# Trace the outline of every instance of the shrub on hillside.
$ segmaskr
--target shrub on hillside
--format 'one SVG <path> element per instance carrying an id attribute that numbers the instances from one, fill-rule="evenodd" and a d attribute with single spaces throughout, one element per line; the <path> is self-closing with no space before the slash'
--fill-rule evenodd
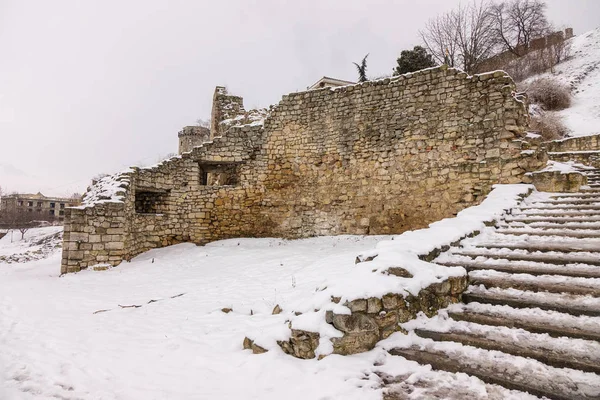
<path id="1" fill-rule="evenodd" d="M 552 78 L 539 78 L 530 83 L 525 90 L 528 94 L 529 100 L 532 103 L 540 104 L 544 110 L 550 111 L 566 109 L 571 105 L 571 93 L 569 87 L 563 84 L 557 80 Z"/>
<path id="2" fill-rule="evenodd" d="M 567 134 L 568 130 L 558 115 L 550 112 L 532 115 L 531 118 L 529 127 L 531 131 L 535 132 L 541 135 L 544 141 L 550 141 L 564 138 Z"/>

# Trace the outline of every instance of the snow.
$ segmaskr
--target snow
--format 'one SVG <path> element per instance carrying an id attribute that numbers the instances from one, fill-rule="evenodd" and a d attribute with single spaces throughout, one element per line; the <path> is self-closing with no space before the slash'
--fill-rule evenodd
<path id="1" fill-rule="evenodd" d="M 125 193 L 130 183 L 130 174 L 134 171 L 129 168 L 116 174 L 103 177 L 95 184 L 89 187 L 87 192 L 84 195 L 81 206 L 72 207 L 78 209 L 83 209 L 102 203 L 122 203 L 125 197 Z"/>
<path id="2" fill-rule="evenodd" d="M 572 58 L 557 65 L 554 76 L 572 87 L 574 95 L 571 107 L 557 113 L 562 117 L 565 124 L 570 131 L 570 136 L 585 136 L 600 133 L 600 27 L 591 31 L 575 37 L 570 41 Z"/>
<path id="3" fill-rule="evenodd" d="M 298 360 L 274 348 L 266 354 L 256 355 L 242 349 L 242 340 L 250 332 L 269 332 L 270 336 L 286 337 L 285 320 L 325 282 L 346 276 L 359 248 L 373 246 L 384 237 L 340 236 L 291 241 L 275 239 L 239 239 L 216 242 L 203 247 L 186 244 L 151 251 L 115 268 L 100 272 L 89 270 L 59 278 L 60 252 L 56 250 L 48 258 L 24 263 L 0 264 L 0 399 L 11 400 L 58 398 L 65 399 L 321 399 L 334 398 L 357 399 L 380 399 L 383 384 L 381 376 L 402 374 L 409 381 L 403 387 L 411 393 L 419 381 L 438 382 L 446 386 L 463 386 L 466 380 L 474 390 L 485 392 L 491 388 L 476 379 L 454 374 L 434 372 L 428 367 L 390 356 L 382 347 L 360 355 L 346 357 L 333 355 L 321 360 Z M 0 247 L 5 253 L 24 250 L 28 243 L 12 244 L 5 238 L 0 241 Z M 30 230 L 28 239 L 48 235 L 58 228 Z M 284 310 L 282 314 L 270 315 L 276 303 Z M 510 393 L 504 389 L 492 387 L 495 392 Z M 234 309 L 229 313 L 221 312 L 226 307 Z"/>
<path id="4" fill-rule="evenodd" d="M 482 285 L 478 286 L 470 286 L 465 293 L 469 294 L 482 295 L 505 299 L 509 299 L 538 304 L 555 305 L 578 308 L 596 312 L 600 311 L 600 298 L 587 295 L 578 295 L 566 293 L 535 292 L 519 290 L 512 288 L 505 289 L 493 287 L 487 289 Z"/>
<path id="5" fill-rule="evenodd" d="M 559 172 L 562 174 L 577 173 L 581 173 L 581 169 L 593 169 L 593 167 L 586 166 L 582 164 L 571 161 L 565 162 L 561 162 L 549 160 L 547 163 L 546 167 L 533 173 L 548 172 Z M 555 153 L 548 153 L 551 154 L 557 154 Z M 572 154 L 573 152 L 569 153 Z"/>
<path id="6" fill-rule="evenodd" d="M 566 359 L 576 359 L 580 361 L 586 361 L 591 364 L 600 362 L 600 342 L 564 337 L 554 338 L 546 333 L 531 333 L 525 330 L 503 326 L 493 326 L 461 321 L 456 321 L 448 317 L 448 312 L 440 312 L 440 314 L 428 319 L 425 315 L 401 325 L 403 328 L 412 331 L 416 329 L 424 329 L 436 332 L 475 335 L 479 337 L 484 337 L 492 343 L 506 343 L 519 348 L 541 350 L 550 353 L 555 357 L 560 357 Z"/>
<path id="7" fill-rule="evenodd" d="M 497 351 L 486 350 L 453 342 L 436 342 L 430 339 L 419 338 L 413 331 L 406 335 L 395 334 L 382 342 L 382 346 L 389 349 L 396 348 L 409 348 L 416 347 L 420 349 L 444 354 L 471 366 L 486 370 L 503 371 L 505 377 L 514 377 L 523 383 L 528 377 L 535 376 L 535 381 L 531 383 L 550 391 L 566 393 L 569 398 L 591 398 L 600 395 L 600 387 L 598 383 L 598 375 L 569 369 L 562 369 L 550 367 L 536 360 L 510 355 Z M 523 375 L 520 371 L 528 371 L 528 375 Z"/>
<path id="8" fill-rule="evenodd" d="M 575 316 L 551 310 L 542 310 L 538 308 L 527 308 L 521 309 L 503 305 L 493 305 L 477 303 L 471 303 L 467 304 L 459 304 L 451 305 L 446 312 L 470 312 L 494 317 L 505 318 L 541 326 L 548 325 L 559 328 L 574 329 L 581 331 L 597 332 L 600 331 L 600 318 L 587 316 L 583 315 L 579 316 Z"/>

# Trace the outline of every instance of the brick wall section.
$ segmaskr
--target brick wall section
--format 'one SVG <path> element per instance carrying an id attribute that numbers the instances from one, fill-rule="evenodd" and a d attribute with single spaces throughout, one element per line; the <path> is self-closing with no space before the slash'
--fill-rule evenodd
<path id="1" fill-rule="evenodd" d="M 122 203 L 106 203 L 70 211 L 65 233 L 62 272 L 72 272 L 99 263 L 116 264 L 149 249 L 185 241 L 201 244 L 225 238 L 273 236 L 295 238 L 315 235 L 400 233 L 406 230 L 420 228 L 479 202 L 495 183 L 520 183 L 529 161 L 521 154 L 522 139 L 527 123 L 525 104 L 514 99 L 515 84 L 502 72 L 472 77 L 456 70 L 440 67 L 398 77 L 335 89 L 324 89 L 286 95 L 271 112 L 263 126 L 234 126 L 222 137 L 151 169 L 134 169 L 127 178 L 131 181 Z M 156 214 L 138 213 L 135 208 L 135 192 L 159 192 L 162 202 Z M 221 169 L 237 175 L 234 185 L 214 186 L 202 185 L 207 170 L 213 179 Z M 102 241 L 94 248 L 92 239 Z"/>

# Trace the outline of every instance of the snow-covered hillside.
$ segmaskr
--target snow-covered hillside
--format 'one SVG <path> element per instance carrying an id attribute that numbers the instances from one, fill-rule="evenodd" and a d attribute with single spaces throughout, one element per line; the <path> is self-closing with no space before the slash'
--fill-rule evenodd
<path id="1" fill-rule="evenodd" d="M 600 28 L 577 36 L 571 39 L 571 50 L 572 58 L 558 65 L 555 72 L 556 76 L 572 87 L 574 95 L 573 103 L 571 107 L 560 112 L 565 124 L 569 128 L 571 136 L 582 136 L 600 133 Z"/>

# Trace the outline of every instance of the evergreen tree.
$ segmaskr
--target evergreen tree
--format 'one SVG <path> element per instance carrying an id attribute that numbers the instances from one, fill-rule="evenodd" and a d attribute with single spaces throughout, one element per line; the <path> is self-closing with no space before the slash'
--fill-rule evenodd
<path id="1" fill-rule="evenodd" d="M 431 55 L 427 53 L 426 49 L 420 46 L 415 46 L 413 50 L 405 50 L 401 52 L 401 56 L 397 60 L 397 64 L 398 64 L 394 70 L 394 75 L 398 75 L 416 71 L 419 70 L 432 67 L 436 65 Z"/>
<path id="2" fill-rule="evenodd" d="M 367 74 L 366 76 L 367 67 L 367 63 L 366 61 L 369 54 L 367 54 L 362 60 L 360 64 L 354 63 L 352 63 L 356 66 L 358 74 L 359 75 L 358 82 L 364 82 L 368 81 Z"/>

